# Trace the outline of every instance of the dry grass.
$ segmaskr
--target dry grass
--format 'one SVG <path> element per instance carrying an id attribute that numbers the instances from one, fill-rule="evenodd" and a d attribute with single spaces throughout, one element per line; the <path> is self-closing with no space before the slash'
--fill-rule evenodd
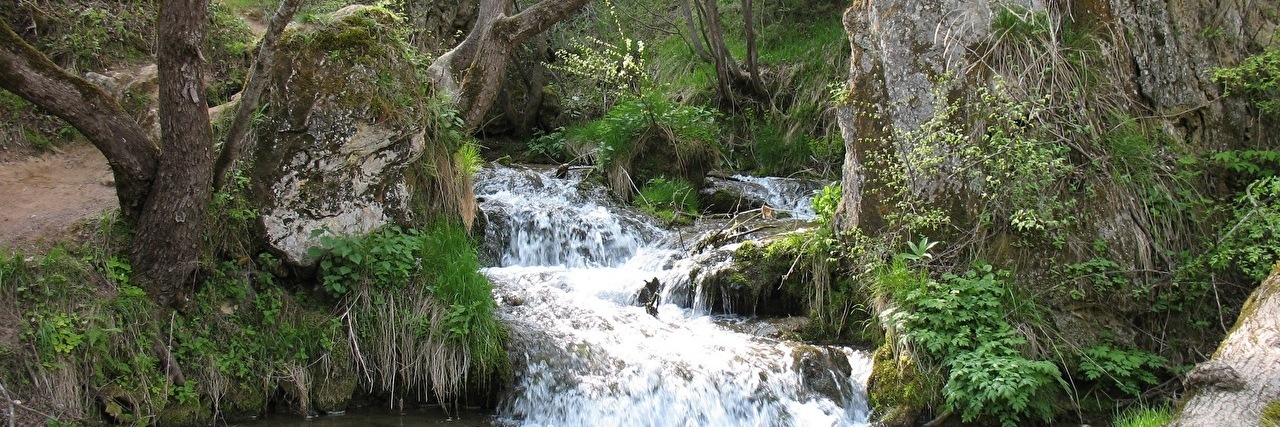
<path id="1" fill-rule="evenodd" d="M 399 292 L 376 294 L 365 287 L 351 296 L 341 319 L 345 324 L 352 347 L 353 356 L 366 384 L 372 387 L 376 386 L 391 395 L 394 403 L 396 395 L 416 392 L 424 400 L 430 397 L 442 399 L 459 395 L 465 386 L 471 360 L 467 347 L 431 325 L 441 325 L 447 312 L 426 290 L 418 287 L 411 287 Z"/>

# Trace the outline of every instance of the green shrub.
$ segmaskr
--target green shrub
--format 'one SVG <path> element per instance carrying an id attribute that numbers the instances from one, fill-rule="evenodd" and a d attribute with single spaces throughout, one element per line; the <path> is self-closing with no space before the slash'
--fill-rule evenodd
<path id="1" fill-rule="evenodd" d="M 942 391 L 947 407 L 960 412 L 963 421 L 990 420 L 1005 426 L 1019 426 L 1028 415 L 1046 421 L 1052 417 L 1054 397 L 1067 387 L 1058 368 L 1051 362 L 1028 359 L 1020 353 L 1027 340 L 1005 319 L 1014 306 L 1007 300 L 1011 295 L 1006 280 L 1010 273 L 994 270 L 990 264 L 978 263 L 962 275 L 945 274 L 941 283 L 909 270 L 900 259 L 880 278 L 893 283 L 880 285 L 899 295 L 903 310 L 895 315 L 895 321 L 905 329 L 905 336 L 925 359 L 948 367 L 950 372 Z"/>
<path id="2" fill-rule="evenodd" d="M 1273 176 L 1253 181 L 1235 202 L 1233 208 L 1233 216 L 1226 231 L 1217 238 L 1217 243 L 1207 255 L 1209 265 L 1218 270 L 1238 269 L 1254 281 L 1260 281 L 1266 278 L 1272 265 L 1280 259 L 1280 247 L 1274 244 L 1280 237 L 1280 177 Z"/>
<path id="3" fill-rule="evenodd" d="M 1162 368 L 1166 360 L 1162 357 L 1143 350 L 1118 348 L 1108 343 L 1104 343 L 1083 349 L 1080 353 L 1080 369 L 1086 380 L 1098 381 L 1111 386 L 1131 397 L 1139 397 L 1146 388 L 1158 382 L 1156 371 Z"/>
<path id="4" fill-rule="evenodd" d="M 324 289 L 334 296 L 342 296 L 358 286 L 366 286 L 380 290 L 407 286 L 420 270 L 418 255 L 420 234 L 416 231 L 403 232 L 399 227 L 392 226 L 361 236 L 322 236 L 321 241 L 324 249 L 313 248 L 312 255 L 325 255 L 319 264 Z"/>
<path id="5" fill-rule="evenodd" d="M 663 177 L 659 177 L 649 180 L 641 189 L 637 202 L 640 206 L 666 223 L 690 224 L 692 220 L 698 213 L 698 204 L 697 195 L 692 186 L 686 181 L 679 179 L 670 179 Z"/>
<path id="6" fill-rule="evenodd" d="M 439 307 L 445 313 L 438 318 L 428 310 L 417 314 L 404 313 L 375 321 L 392 330 L 411 330 L 419 337 L 442 336 L 466 348 L 471 372 L 483 378 L 508 372 L 505 349 L 506 331 L 496 319 L 491 283 L 481 273 L 475 244 L 462 226 L 443 222 L 427 229 L 404 231 L 394 225 L 362 236 L 322 237 L 322 247 L 312 249 L 312 254 L 321 257 L 319 265 L 323 286 L 331 295 L 342 298 L 350 305 L 371 310 L 382 310 L 380 302 L 406 298 L 401 304 L 413 307 Z M 394 342 L 381 342 L 373 346 L 396 352 Z M 403 339 L 403 335 L 391 334 L 391 340 Z"/>
<path id="7" fill-rule="evenodd" d="M 834 217 L 836 209 L 842 197 L 842 188 L 837 182 L 823 187 L 813 198 L 811 203 L 815 213 L 815 222 L 826 226 Z"/>
<path id="8" fill-rule="evenodd" d="M 998 345 L 983 345 L 975 351 L 963 353 L 953 359 L 950 364 L 950 374 L 942 392 L 948 406 L 961 412 L 961 418 L 966 422 L 988 417 L 997 420 L 1004 427 L 1024 425 L 1023 417 L 1028 415 L 1047 422 L 1053 415 L 1053 393 L 1068 387 L 1056 366 L 1052 362 L 1031 360 Z"/>
<path id="9" fill-rule="evenodd" d="M 1235 67 L 1216 68 L 1213 73 L 1213 80 L 1223 84 L 1227 95 L 1236 94 L 1242 94 L 1264 113 L 1274 114 L 1280 111 L 1280 80 L 1280 49 L 1273 47 L 1261 53 L 1248 57 Z"/>

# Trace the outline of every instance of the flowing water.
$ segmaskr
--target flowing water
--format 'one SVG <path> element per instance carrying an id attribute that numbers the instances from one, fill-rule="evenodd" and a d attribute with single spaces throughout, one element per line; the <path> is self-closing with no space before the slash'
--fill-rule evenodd
<path id="1" fill-rule="evenodd" d="M 725 250 L 689 255 L 695 236 L 663 230 L 644 216 L 611 202 L 602 189 L 583 184 L 579 176 L 556 178 L 554 172 L 497 167 L 481 171 L 475 188 L 486 217 L 486 256 L 496 265 L 484 270 L 493 281 L 503 321 L 511 328 L 517 382 L 498 410 L 498 424 L 526 426 L 843 426 L 867 424 L 865 385 L 871 363 L 864 353 L 845 348 L 814 346 L 752 334 L 754 319 L 709 315 L 697 283 L 690 283 L 691 270 L 713 270 L 726 264 Z M 663 284 L 656 317 L 637 304 L 637 291 L 655 277 Z M 782 208 L 802 217 L 808 204 L 791 196 Z M 792 194 L 764 179 L 749 182 L 779 194 Z"/>

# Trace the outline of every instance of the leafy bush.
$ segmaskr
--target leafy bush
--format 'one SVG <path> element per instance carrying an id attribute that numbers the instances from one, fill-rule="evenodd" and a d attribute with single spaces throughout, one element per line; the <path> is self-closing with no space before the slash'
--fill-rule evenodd
<path id="1" fill-rule="evenodd" d="M 940 101 L 932 118 L 917 129 L 907 131 L 895 129 L 893 136 L 883 143 L 892 148 L 869 153 L 866 167 L 880 172 L 872 177 L 876 182 L 867 186 L 869 192 L 880 196 L 893 207 L 885 218 L 895 228 L 908 232 L 934 229 L 950 222 L 952 218 L 929 196 L 928 183 L 961 180 L 983 205 L 980 216 L 995 225 L 1007 225 L 1019 231 L 1034 235 L 1050 235 L 1073 222 L 1067 211 L 1073 206 L 1074 199 L 1062 196 L 1056 189 L 1065 183 L 1073 170 L 1068 158 L 1068 146 L 1047 136 L 1048 128 L 1036 119 L 1048 108 L 1044 100 L 1019 101 L 999 80 L 993 88 L 978 87 L 974 99 L 950 99 L 944 89 L 951 82 L 948 76 L 938 83 L 934 97 Z"/>
<path id="2" fill-rule="evenodd" d="M 1249 56 L 1240 64 L 1234 67 L 1226 67 L 1215 69 L 1213 73 L 1213 80 L 1223 84 L 1228 95 L 1240 93 L 1246 96 L 1264 113 L 1273 114 L 1280 112 L 1280 68 L 1280 49 L 1272 47 L 1259 54 Z"/>
<path id="3" fill-rule="evenodd" d="M 1052 362 L 1030 360 L 998 345 L 984 345 L 975 351 L 963 353 L 953 359 L 950 364 L 950 374 L 943 390 L 947 406 L 961 411 L 962 420 L 968 422 L 984 417 L 996 418 L 1002 426 L 1009 427 L 1023 425 L 1023 415 L 1031 415 L 1047 422 L 1053 415 L 1052 394 L 1056 391 L 1055 385 L 1064 389 L 1068 387 L 1056 366 Z"/>
<path id="4" fill-rule="evenodd" d="M 828 225 L 833 218 L 837 207 L 842 197 L 842 188 L 837 182 L 826 186 L 819 190 L 811 202 L 815 213 L 815 222 L 824 225 Z"/>
<path id="5" fill-rule="evenodd" d="M 440 333 L 466 346 L 474 373 L 484 376 L 504 372 L 507 364 L 504 347 L 506 332 L 494 316 L 496 306 L 492 298 L 492 288 L 487 278 L 479 273 L 480 266 L 474 243 L 461 225 L 441 223 L 427 229 L 404 231 L 394 225 L 362 236 L 336 237 L 326 236 L 322 238 L 322 247 L 313 249 L 313 255 L 321 256 L 320 269 L 324 288 L 332 295 L 349 299 L 367 299 L 370 294 L 376 300 L 395 296 L 430 295 L 446 311 L 442 319 L 404 315 L 405 319 L 381 319 L 392 328 L 409 327 L 422 337 Z"/>
<path id="6" fill-rule="evenodd" d="M 1260 281 L 1266 278 L 1272 265 L 1280 259 L 1280 247 L 1274 244 L 1280 236 L 1280 177 L 1271 176 L 1254 181 L 1236 201 L 1233 208 L 1234 214 L 1229 227 L 1225 233 L 1218 237 L 1216 246 L 1208 254 L 1208 264 L 1218 270 L 1238 269 L 1253 280 Z"/>
<path id="7" fill-rule="evenodd" d="M 1087 380 L 1108 383 L 1129 396 L 1138 397 L 1146 387 L 1157 383 L 1156 370 L 1161 369 L 1166 360 L 1158 355 L 1138 349 L 1124 349 L 1115 347 L 1110 344 L 1105 343 L 1084 349 L 1080 353 L 1080 368 Z"/>
<path id="8" fill-rule="evenodd" d="M 712 110 L 695 106 L 680 106 L 656 95 L 628 100 L 620 103 L 598 120 L 571 127 L 564 132 L 568 140 L 596 146 L 596 160 L 603 165 L 610 165 L 627 160 L 641 148 L 646 137 L 654 137 L 679 146 L 706 144 L 714 144 L 719 132 L 716 122 L 716 115 Z"/>
<path id="9" fill-rule="evenodd" d="M 610 187 L 617 194 L 629 199 L 633 189 L 632 176 L 639 172 L 646 177 L 663 174 L 686 176 L 689 170 L 713 166 L 719 154 L 717 140 L 720 132 L 715 113 L 710 109 L 694 106 L 682 106 L 654 94 L 621 102 L 600 119 L 568 128 L 563 133 L 567 144 L 574 152 L 589 154 L 610 178 Z M 636 160 L 647 153 L 653 153 L 662 160 L 654 160 L 653 169 L 640 172 L 633 171 Z"/>
<path id="10" fill-rule="evenodd" d="M 417 231 L 404 232 L 398 227 L 393 226 L 362 236 L 322 236 L 321 241 L 324 249 L 313 248 L 312 255 L 327 255 L 319 264 L 324 289 L 334 296 L 342 296 L 358 286 L 368 286 L 375 289 L 386 289 L 406 286 L 420 269 L 417 253 L 420 235 Z"/>
<path id="11" fill-rule="evenodd" d="M 895 315 L 895 321 L 905 329 L 905 336 L 925 358 L 948 367 L 951 372 L 942 390 L 947 407 L 960 412 L 965 423 L 983 419 L 994 420 L 1005 426 L 1017 426 L 1026 415 L 1048 420 L 1053 414 L 1052 397 L 1066 386 L 1057 367 L 1051 362 L 1026 359 L 1019 350 L 1027 341 L 1005 318 L 1011 307 L 1004 299 L 1011 294 L 1006 283 L 1008 272 L 994 270 L 990 264 L 978 263 L 962 275 L 945 274 L 941 283 L 914 272 L 899 259 L 881 279 L 894 282 L 884 287 L 899 295 L 903 310 Z"/>
<path id="12" fill-rule="evenodd" d="M 527 145 L 527 154 L 531 159 L 544 158 L 557 163 L 565 161 L 568 157 L 566 152 L 565 137 L 562 128 L 554 132 L 537 136 L 529 141 Z"/>

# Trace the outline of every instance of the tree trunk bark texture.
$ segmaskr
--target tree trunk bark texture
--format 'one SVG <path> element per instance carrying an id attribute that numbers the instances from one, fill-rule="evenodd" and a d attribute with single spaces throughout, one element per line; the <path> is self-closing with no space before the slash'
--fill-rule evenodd
<path id="1" fill-rule="evenodd" d="M 189 280 L 197 266 L 206 211 L 211 192 L 212 161 L 211 132 L 203 84 L 203 58 L 200 51 L 206 30 L 208 0 L 162 0 L 157 22 L 159 89 L 159 121 L 161 129 L 161 153 L 154 181 L 138 222 L 131 252 L 135 275 L 156 301 L 163 306 L 173 303 L 178 289 Z"/>
<path id="2" fill-rule="evenodd" d="M 146 133 L 118 103 L 99 88 L 57 66 L 41 53 L 21 39 L 4 21 L 0 20 L 0 87 L 65 120 L 79 131 L 105 155 L 112 169 L 122 213 L 130 223 L 140 216 L 153 176 L 159 153 L 158 147 L 149 138 Z"/>
<path id="3" fill-rule="evenodd" d="M 1235 326 L 1209 361 L 1199 365 L 1188 373 L 1184 381 L 1189 390 L 1189 396 L 1171 427 L 1225 427 L 1266 425 L 1261 423 L 1263 410 L 1273 404 L 1280 405 L 1280 262 L 1269 277 L 1256 289 L 1245 304 Z"/>

